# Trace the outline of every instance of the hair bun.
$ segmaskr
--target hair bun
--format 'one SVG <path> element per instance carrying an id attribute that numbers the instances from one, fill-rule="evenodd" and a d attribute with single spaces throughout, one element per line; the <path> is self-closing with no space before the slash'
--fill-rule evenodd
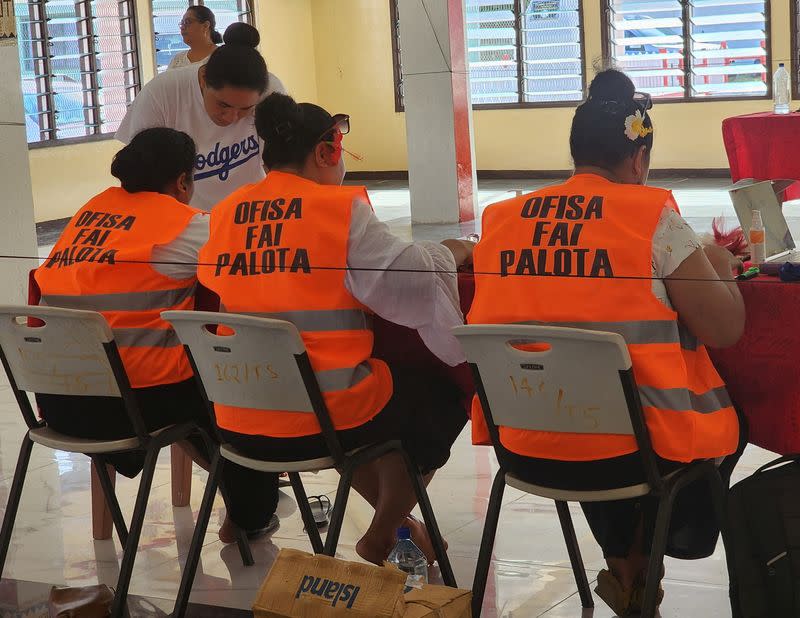
<path id="1" fill-rule="evenodd" d="M 300 107 L 291 96 L 279 93 L 272 93 L 257 106 L 255 116 L 255 122 L 257 133 L 265 137 L 268 146 L 274 139 L 286 144 L 290 142 L 302 123 L 302 111 Z"/>
<path id="2" fill-rule="evenodd" d="M 260 42 L 260 34 L 256 28 L 248 24 L 241 22 L 235 22 L 227 27 L 222 38 L 225 45 L 242 46 L 256 48 Z"/>
<path id="3" fill-rule="evenodd" d="M 589 98 L 599 101 L 617 101 L 619 102 L 632 100 L 635 92 L 635 87 L 631 79 L 622 72 L 615 69 L 608 69 L 597 74 L 589 86 Z"/>

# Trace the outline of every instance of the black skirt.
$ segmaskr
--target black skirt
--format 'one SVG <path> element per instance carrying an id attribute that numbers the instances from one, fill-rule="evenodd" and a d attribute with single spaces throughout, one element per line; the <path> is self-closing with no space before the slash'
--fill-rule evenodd
<path id="1" fill-rule="evenodd" d="M 399 439 L 422 473 L 426 474 L 443 466 L 449 458 L 451 447 L 466 424 L 467 416 L 461 401 L 462 394 L 458 388 L 423 373 L 405 369 L 400 371 L 392 369 L 393 395 L 385 407 L 369 421 L 359 426 L 336 432 L 345 451 L 380 442 Z M 277 461 L 288 461 L 319 458 L 330 455 L 321 434 L 292 438 L 280 438 L 258 435 L 250 435 L 221 429 L 224 439 L 246 456 Z"/>

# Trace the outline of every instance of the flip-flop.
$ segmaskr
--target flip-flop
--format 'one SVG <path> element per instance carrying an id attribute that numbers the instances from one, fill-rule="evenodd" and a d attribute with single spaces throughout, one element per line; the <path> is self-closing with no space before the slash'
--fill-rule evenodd
<path id="1" fill-rule="evenodd" d="M 327 526 L 331 509 L 331 503 L 329 498 L 325 495 L 319 495 L 317 496 L 310 496 L 308 500 L 314 520 L 318 528 L 323 528 Z"/>

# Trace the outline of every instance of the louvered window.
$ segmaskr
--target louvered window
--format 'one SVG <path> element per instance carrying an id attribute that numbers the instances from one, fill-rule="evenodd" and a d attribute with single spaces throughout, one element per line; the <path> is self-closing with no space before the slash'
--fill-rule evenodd
<path id="1" fill-rule="evenodd" d="M 61 140 L 81 140 L 115 132 L 140 85 L 133 0 L 30 0 L 15 2 L 26 128 L 29 143 L 50 142 Z"/>
<path id="2" fill-rule="evenodd" d="M 465 12 L 467 51 L 472 101 L 474 107 L 508 107 L 562 104 L 582 100 L 584 81 L 584 63 L 581 27 L 581 8 L 579 0 L 516 0 L 505 2 L 494 0 L 465 0 Z M 393 10 L 395 62 L 398 81 L 398 106 L 402 104 L 402 61 L 399 36 L 399 16 L 395 2 Z"/>
<path id="3" fill-rule="evenodd" d="M 661 98 L 688 99 L 763 97 L 769 94 L 770 67 L 767 31 L 768 3 L 737 0 L 608 0 L 604 14 L 607 28 L 606 52 L 616 65 L 631 76 L 639 89 Z"/>

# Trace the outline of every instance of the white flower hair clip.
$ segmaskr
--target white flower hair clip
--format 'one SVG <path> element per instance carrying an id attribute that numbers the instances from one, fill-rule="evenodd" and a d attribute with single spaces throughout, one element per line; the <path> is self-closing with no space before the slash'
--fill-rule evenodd
<path id="1" fill-rule="evenodd" d="M 635 141 L 639 138 L 644 138 L 649 134 L 653 133 L 653 127 L 644 127 L 644 122 L 645 118 L 640 110 L 636 110 L 636 112 L 625 119 L 625 136 L 632 141 Z"/>

